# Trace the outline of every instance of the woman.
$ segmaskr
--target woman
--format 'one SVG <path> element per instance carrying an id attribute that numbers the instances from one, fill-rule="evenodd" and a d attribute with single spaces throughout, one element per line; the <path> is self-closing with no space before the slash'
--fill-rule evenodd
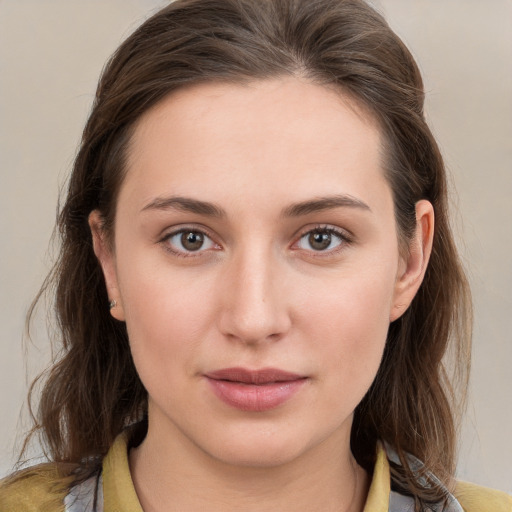
<path id="1" fill-rule="evenodd" d="M 62 250 L 52 278 L 56 285 L 56 307 L 65 351 L 62 360 L 50 370 L 40 402 L 37 430 L 54 462 L 22 472 L 5 481 L 0 492 L 0 510 L 303 510 L 369 511 L 436 510 L 512 510 L 511 500 L 503 494 L 453 482 L 456 402 L 441 359 L 452 343 L 461 376 L 467 364 L 470 317 L 469 293 L 448 226 L 445 175 L 440 153 L 423 117 L 423 91 L 420 74 L 409 52 L 380 16 L 362 1 L 232 0 L 177 0 L 151 18 L 121 45 L 104 72 L 76 161 L 60 220 Z"/>

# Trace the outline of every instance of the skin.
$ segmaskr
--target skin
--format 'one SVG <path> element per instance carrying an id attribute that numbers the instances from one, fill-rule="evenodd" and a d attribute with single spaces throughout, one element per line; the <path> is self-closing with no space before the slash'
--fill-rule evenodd
<path id="1" fill-rule="evenodd" d="M 109 244 L 101 228 L 101 215 L 96 211 L 89 216 L 95 250 L 103 269 L 109 296 L 118 302 L 111 315 L 127 324 L 134 362 L 149 395 L 149 431 L 142 444 L 130 452 L 130 467 L 143 510 L 229 510 L 362 511 L 368 488 L 368 477 L 352 458 L 349 442 L 353 411 L 371 385 L 380 364 L 389 324 L 406 310 L 421 283 L 431 249 L 434 218 L 431 204 L 423 200 L 416 205 L 417 231 L 406 256 L 399 253 L 391 190 L 381 170 L 381 140 L 378 125 L 348 98 L 337 92 L 292 77 L 242 85 L 202 84 L 175 92 L 140 118 L 131 143 L 126 177 L 121 187 L 116 212 L 114 244 Z M 304 385 L 291 399 L 274 409 L 261 412 L 241 411 L 216 398 L 203 374 L 238 365 L 250 369 L 275 367 L 307 377 Z M 177 196 L 212 203 L 224 213 L 218 216 L 164 203 Z M 175 231 L 186 229 L 207 234 L 202 249 L 186 252 Z M 334 196 L 346 199 L 339 204 L 293 211 L 292 205 Z M 327 249 L 312 247 L 310 233 L 315 230 L 326 237 L 333 228 Z"/>

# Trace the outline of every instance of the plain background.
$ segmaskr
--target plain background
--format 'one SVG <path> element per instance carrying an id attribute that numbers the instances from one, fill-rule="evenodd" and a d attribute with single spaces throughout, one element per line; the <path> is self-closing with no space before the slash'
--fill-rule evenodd
<path id="1" fill-rule="evenodd" d="M 454 225 L 473 287 L 475 307 L 475 341 L 470 403 L 462 438 L 458 477 L 512 492 L 512 262 L 512 6 L 512 0 L 374 0 L 376 4 L 414 53 L 424 74 L 428 94 L 427 115 L 443 151 L 457 194 L 453 193 Z M 11 470 L 27 421 L 27 412 L 20 413 L 30 379 L 49 362 L 50 352 L 44 327 L 44 314 L 36 324 L 33 341 L 25 358 L 21 341 L 26 311 L 51 264 L 50 243 L 59 189 L 65 183 L 103 64 L 118 44 L 164 1 L 151 0 L 0 0 L 0 323 L 1 327 L 0 360 L 0 477 Z"/>

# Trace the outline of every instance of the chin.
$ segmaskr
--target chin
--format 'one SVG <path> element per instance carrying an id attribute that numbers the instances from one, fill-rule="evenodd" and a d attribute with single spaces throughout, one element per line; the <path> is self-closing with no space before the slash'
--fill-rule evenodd
<path id="1" fill-rule="evenodd" d="M 302 421 L 298 420 L 274 424 L 264 424 L 256 425 L 240 424 L 235 428 L 226 429 L 222 432 L 217 431 L 209 438 L 203 438 L 202 448 L 213 458 L 226 464 L 234 466 L 250 468 L 272 468 L 286 465 L 308 456 L 318 449 L 322 451 L 322 445 L 329 451 L 329 439 L 333 440 L 335 444 L 343 444 L 339 438 L 340 431 L 335 427 L 322 430 L 309 428 L 306 421 Z M 212 429 L 212 433 L 217 429 Z"/>
<path id="2" fill-rule="evenodd" d="M 246 441 L 239 442 L 241 443 L 232 442 L 225 446 L 216 448 L 210 452 L 211 456 L 224 463 L 233 466 L 249 468 L 270 468 L 282 466 L 292 462 L 297 459 L 307 451 L 307 447 L 295 445 L 291 443 L 277 442 L 255 442 L 248 445 Z"/>

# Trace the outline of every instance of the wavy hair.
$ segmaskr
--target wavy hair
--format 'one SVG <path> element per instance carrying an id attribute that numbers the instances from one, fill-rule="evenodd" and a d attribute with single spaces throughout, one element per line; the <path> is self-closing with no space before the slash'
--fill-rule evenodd
<path id="1" fill-rule="evenodd" d="M 465 382 L 469 365 L 471 309 L 468 285 L 457 254 L 449 224 L 446 177 L 442 156 L 424 117 L 424 91 L 420 72 L 409 51 L 379 13 L 362 0 L 176 0 L 152 16 L 121 44 L 104 69 L 73 167 L 66 198 L 57 220 L 61 244 L 59 259 L 39 294 L 53 291 L 61 357 L 46 373 L 32 433 L 38 433 L 51 461 L 76 464 L 83 478 L 98 469 L 114 439 L 127 425 L 142 421 L 147 414 L 147 395 L 132 361 L 125 324 L 111 318 L 103 275 L 94 253 L 88 221 L 89 212 L 97 208 L 103 215 L 107 235 L 112 234 L 118 193 L 124 177 L 126 158 L 134 126 L 141 116 L 170 93 L 193 84 L 218 81 L 240 83 L 289 76 L 301 77 L 349 96 L 377 120 L 384 140 L 383 169 L 393 193 L 397 229 L 401 250 L 406 250 L 415 228 L 415 202 L 425 198 L 433 204 L 436 219 L 432 255 L 421 289 L 404 315 L 390 325 L 383 359 L 374 383 L 355 411 L 351 444 L 358 463 L 371 470 L 377 441 L 385 441 L 395 448 L 403 465 L 392 466 L 393 485 L 416 498 L 417 509 L 444 496 L 440 484 L 420 478 L 430 470 L 450 487 L 454 471 L 458 409 L 464 396 L 455 393 L 454 382 Z M 444 363 L 447 351 L 451 352 L 453 367 L 461 380 L 449 379 Z M 425 473 L 409 467 L 408 452 L 425 462 Z"/>

